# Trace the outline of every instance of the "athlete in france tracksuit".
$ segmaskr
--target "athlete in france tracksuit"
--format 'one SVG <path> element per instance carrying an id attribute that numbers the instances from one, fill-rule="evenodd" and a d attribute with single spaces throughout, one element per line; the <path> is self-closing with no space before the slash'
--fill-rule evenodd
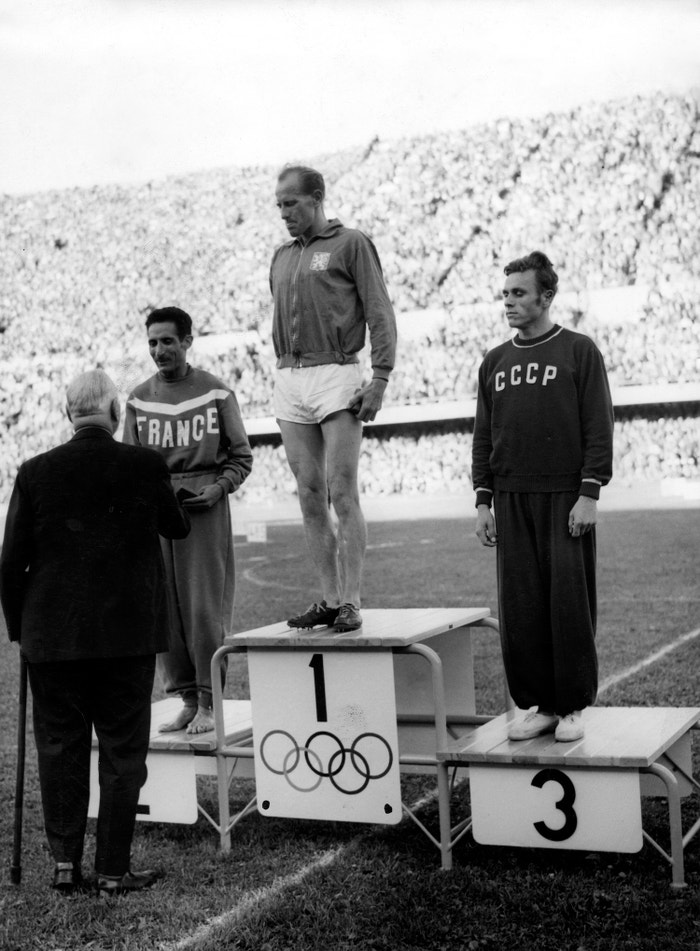
<path id="1" fill-rule="evenodd" d="M 602 355 L 588 337 L 550 323 L 547 332 L 533 338 L 516 337 L 490 351 L 481 364 L 474 435 L 472 476 L 477 506 L 495 506 L 500 625 L 504 660 L 510 692 L 518 708 L 534 707 L 564 717 L 594 703 L 597 691 L 595 545 L 595 528 L 591 525 L 580 532 L 574 527 L 578 500 L 595 500 L 611 476 L 613 416 L 611 399 Z M 494 529 L 483 523 L 478 532 L 483 544 L 495 544 Z M 511 325 L 518 327 L 515 304 L 509 314 Z"/>
<path id="2" fill-rule="evenodd" d="M 159 669 L 168 693 L 179 694 L 187 706 L 211 707 L 210 659 L 231 629 L 234 593 L 234 551 L 228 495 L 238 489 L 252 469 L 252 455 L 235 395 L 232 390 L 214 375 L 187 365 L 184 377 L 170 381 L 158 373 L 134 389 L 127 400 L 123 441 L 156 449 L 167 462 L 175 492 L 183 488 L 196 494 L 205 486 L 220 485 L 222 497 L 210 508 L 187 509 L 191 516 L 191 531 L 187 540 L 160 539 L 173 612 L 169 653 L 158 656 Z"/>

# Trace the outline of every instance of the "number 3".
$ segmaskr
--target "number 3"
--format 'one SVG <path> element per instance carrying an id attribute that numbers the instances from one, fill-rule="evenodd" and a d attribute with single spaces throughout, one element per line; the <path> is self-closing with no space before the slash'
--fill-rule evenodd
<path id="1" fill-rule="evenodd" d="M 534 826 L 539 834 L 550 841 L 560 842 L 566 840 L 575 833 L 578 821 L 576 813 L 572 807 L 576 796 L 576 791 L 573 783 L 569 776 L 560 770 L 550 768 L 539 771 L 532 779 L 531 785 L 541 789 L 545 783 L 552 781 L 558 783 L 562 788 L 564 794 L 555 807 L 565 815 L 565 823 L 561 829 L 551 829 L 542 821 L 535 822 Z"/>

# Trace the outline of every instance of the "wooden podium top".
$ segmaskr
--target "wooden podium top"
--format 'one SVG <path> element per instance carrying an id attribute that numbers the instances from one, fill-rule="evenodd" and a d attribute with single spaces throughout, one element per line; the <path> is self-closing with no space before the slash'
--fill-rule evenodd
<path id="1" fill-rule="evenodd" d="M 286 621 L 229 636 L 224 640 L 227 646 L 282 649 L 330 647 L 338 649 L 345 648 L 363 649 L 403 647 L 426 640 L 436 635 L 477 623 L 490 615 L 490 611 L 487 607 L 467 608 L 373 609 L 362 609 L 363 626 L 357 631 L 339 633 L 328 627 L 321 627 L 310 630 L 301 630 L 288 627 Z"/>
<path id="2" fill-rule="evenodd" d="M 446 751 L 439 751 L 438 757 L 441 761 L 480 764 L 498 764 L 524 766 L 590 767 L 640 768 L 649 766 L 678 739 L 700 721 L 700 708 L 642 707 L 617 708 L 591 707 L 583 711 L 584 739 L 572 742 L 556 742 L 552 733 L 524 741 L 510 741 L 507 736 L 507 728 L 512 719 L 523 714 L 510 712 L 499 716 L 462 737 L 450 741 Z"/>
<path id="3" fill-rule="evenodd" d="M 199 734 L 187 734 L 185 729 L 175 732 L 159 733 L 159 725 L 173 719 L 182 708 L 182 701 L 178 698 L 167 698 L 152 704 L 151 725 L 149 744 L 149 751 L 178 751 L 210 753 L 216 749 L 216 736 L 214 730 Z M 252 730 L 252 722 L 251 705 L 249 700 L 227 700 L 223 700 L 223 710 L 226 744 L 233 744 L 243 742 L 250 737 Z"/>

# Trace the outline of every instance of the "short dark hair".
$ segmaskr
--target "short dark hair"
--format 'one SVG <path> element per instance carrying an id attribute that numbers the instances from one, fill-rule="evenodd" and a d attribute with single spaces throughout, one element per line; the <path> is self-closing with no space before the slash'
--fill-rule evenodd
<path id="1" fill-rule="evenodd" d="M 181 341 L 184 337 L 192 334 L 192 320 L 189 314 L 183 310 L 175 306 L 166 306 L 168 307 L 158 308 L 151 311 L 146 318 L 145 325 L 147 329 L 153 324 L 167 321 L 175 324 L 178 336 Z"/>
<path id="2" fill-rule="evenodd" d="M 325 182 L 322 174 L 313 168 L 302 165 L 288 164 L 283 167 L 278 176 L 278 183 L 290 175 L 294 174 L 298 175 L 302 192 L 303 194 L 310 195 L 317 191 L 321 191 L 322 199 L 325 199 Z"/>
<path id="3" fill-rule="evenodd" d="M 539 294 L 546 290 L 552 291 L 552 298 L 557 294 L 558 278 L 551 262 L 543 252 L 534 251 L 525 256 L 514 260 L 505 266 L 504 271 L 506 275 L 513 273 L 520 273 L 530 270 L 534 270 Z"/>

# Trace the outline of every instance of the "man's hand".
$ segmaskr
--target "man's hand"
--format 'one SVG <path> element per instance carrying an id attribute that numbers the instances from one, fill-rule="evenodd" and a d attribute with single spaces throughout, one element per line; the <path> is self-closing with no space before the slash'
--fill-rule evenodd
<path id="1" fill-rule="evenodd" d="M 196 509 L 208 509 L 212 507 L 223 498 L 226 493 L 222 485 L 216 482 L 215 484 L 203 487 L 194 498 L 188 498 L 183 503 L 184 507 L 189 510 Z"/>
<path id="2" fill-rule="evenodd" d="M 591 498 L 586 496 L 579 496 L 569 514 L 568 525 L 569 532 L 572 537 L 578 537 L 589 532 L 596 523 L 597 519 L 597 500 Z"/>
<path id="3" fill-rule="evenodd" d="M 385 389 L 387 385 L 387 381 L 375 378 L 368 384 L 357 390 L 349 402 L 346 408 L 352 412 L 362 422 L 373 421 L 381 408 Z"/>
<path id="4" fill-rule="evenodd" d="M 477 507 L 476 534 L 483 546 L 490 547 L 495 547 L 497 544 L 497 537 L 495 519 L 489 506 L 482 504 Z"/>

